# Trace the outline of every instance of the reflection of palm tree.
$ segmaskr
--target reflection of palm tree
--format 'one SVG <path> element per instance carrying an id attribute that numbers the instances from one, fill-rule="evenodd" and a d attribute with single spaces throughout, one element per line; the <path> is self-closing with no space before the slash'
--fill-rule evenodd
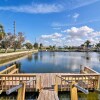
<path id="1" fill-rule="evenodd" d="M 42 62 L 43 56 L 43 52 L 40 52 L 40 59 Z"/>
<path id="2" fill-rule="evenodd" d="M 55 57 L 55 52 L 53 52 L 53 56 Z"/>
<path id="3" fill-rule="evenodd" d="M 90 59 L 89 53 L 88 52 L 84 53 L 86 54 L 85 57 L 85 58 L 88 62 Z"/>
<path id="4" fill-rule="evenodd" d="M 35 53 L 34 56 L 35 64 L 38 60 L 38 53 Z"/>
<path id="5" fill-rule="evenodd" d="M 100 63 L 100 52 L 96 52 L 98 53 L 98 59 Z"/>

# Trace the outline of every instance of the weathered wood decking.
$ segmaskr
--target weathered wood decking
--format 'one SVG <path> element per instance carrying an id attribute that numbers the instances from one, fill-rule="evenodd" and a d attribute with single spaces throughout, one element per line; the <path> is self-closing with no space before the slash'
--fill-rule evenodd
<path id="1" fill-rule="evenodd" d="M 45 89 L 41 90 L 41 91 L 37 100 L 59 100 L 57 93 L 52 89 Z"/>
<path id="2" fill-rule="evenodd" d="M 50 74 L 42 74 L 41 79 L 41 88 L 39 96 L 37 100 L 52 100 L 50 99 L 55 100 L 59 100 L 58 96 L 55 90 L 54 91 L 55 79 L 54 81 L 56 74 L 52 74 L 48 73 Z"/>

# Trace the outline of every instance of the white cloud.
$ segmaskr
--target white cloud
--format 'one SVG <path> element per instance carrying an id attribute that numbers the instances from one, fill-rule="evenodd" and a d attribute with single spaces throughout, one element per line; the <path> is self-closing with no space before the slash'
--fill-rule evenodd
<path id="1" fill-rule="evenodd" d="M 62 33 L 56 33 L 48 35 L 42 35 L 40 39 L 41 39 L 41 42 L 47 45 L 52 45 L 61 46 L 65 45 L 70 46 L 79 46 L 85 42 L 86 40 L 90 40 L 92 45 L 93 44 L 94 44 L 99 42 L 100 40 L 100 32 L 99 31 L 95 31 L 94 29 L 87 26 L 84 26 L 80 27 L 73 27 L 69 29 L 64 30 L 62 35 Z"/>
<path id="2" fill-rule="evenodd" d="M 53 28 L 60 27 L 65 27 L 66 25 L 66 27 L 70 26 L 71 28 L 71 26 L 80 25 L 84 25 L 90 23 L 96 22 L 100 22 L 100 19 L 92 19 L 94 20 L 83 21 L 85 22 L 81 21 L 83 22 L 73 23 L 68 23 L 66 24 L 65 22 L 65 24 L 57 22 L 53 22 L 51 25 L 51 27 L 55 27 Z"/>
<path id="3" fill-rule="evenodd" d="M 83 26 L 78 28 L 77 27 L 73 27 L 70 29 L 64 30 L 63 32 L 67 33 L 66 38 L 66 42 L 65 40 L 66 44 L 68 43 L 70 45 L 79 45 L 83 43 L 87 40 L 90 40 L 92 44 L 94 44 L 98 42 L 99 42 L 100 36 L 100 32 L 93 31 L 95 30 L 87 26 Z"/>
<path id="4" fill-rule="evenodd" d="M 67 9 L 71 10 L 75 9 L 89 5 L 94 3 L 100 1 L 100 0 L 69 0 L 69 3 L 67 0 L 66 2 L 68 2 L 67 7 Z M 66 7 L 66 3 L 65 2 L 65 7 Z"/>
<path id="5" fill-rule="evenodd" d="M 80 15 L 81 14 L 75 13 L 73 16 L 73 17 L 76 22 L 77 19 Z"/>
<path id="6" fill-rule="evenodd" d="M 67 0 L 60 1 L 62 0 L 58 0 L 58 1 L 54 3 L 56 4 L 45 4 L 47 3 L 43 4 L 42 3 L 38 4 L 35 4 L 33 1 L 31 5 L 27 5 L 13 6 L 2 6 L 1 5 L 0 10 L 9 11 L 17 12 L 32 13 L 33 15 L 33 13 L 37 14 L 38 13 L 47 13 L 60 12 L 66 10 L 68 11 L 69 10 L 77 9 L 78 8 L 92 4 L 96 2 L 100 1 L 100 0 L 71 0 L 67 1 L 69 0 L 65 1 Z M 5 0 L 6 3 L 8 0 Z"/>
<path id="7" fill-rule="evenodd" d="M 86 26 L 83 26 L 79 28 L 73 27 L 70 29 L 65 30 L 64 32 L 66 32 L 70 34 L 70 36 L 75 37 L 82 37 L 80 36 L 84 37 L 82 36 L 86 37 L 88 34 L 89 33 L 93 32 L 94 30 L 93 29 Z"/>
<path id="8" fill-rule="evenodd" d="M 59 33 L 53 33 L 55 34 L 47 35 L 42 35 L 41 38 L 44 39 L 54 39 L 59 38 L 63 35 Z"/>
<path id="9" fill-rule="evenodd" d="M 6 6 L 0 7 L 0 10 L 9 11 L 18 12 L 31 13 L 48 13 L 59 12 L 63 10 L 63 9 L 62 5 L 58 4 L 59 5 L 55 4 L 30 4 L 32 5 L 28 5 L 16 6 Z"/>

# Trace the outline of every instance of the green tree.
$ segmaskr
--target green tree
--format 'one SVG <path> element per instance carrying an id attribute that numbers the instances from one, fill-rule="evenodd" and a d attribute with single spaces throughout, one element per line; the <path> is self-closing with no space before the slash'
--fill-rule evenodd
<path id="1" fill-rule="evenodd" d="M 38 43 L 34 43 L 34 48 L 37 49 L 38 49 Z"/>
<path id="2" fill-rule="evenodd" d="M 2 40 L 5 35 L 4 27 L 0 24 L 0 40 Z"/>
<path id="3" fill-rule="evenodd" d="M 6 35 L 5 35 L 1 41 L 1 47 L 5 49 L 5 53 L 7 53 L 8 49 L 12 47 L 13 43 L 12 40 L 13 42 L 13 36 L 9 33 Z"/>
<path id="4" fill-rule="evenodd" d="M 4 48 L 6 53 L 8 52 L 6 51 L 10 48 L 14 48 L 14 50 L 15 52 L 17 48 L 21 48 L 21 45 L 24 41 L 24 37 L 21 32 L 20 35 L 18 32 L 18 35 L 12 35 L 11 33 L 7 33 L 3 38 L 1 41 L 1 47 Z"/>
<path id="5" fill-rule="evenodd" d="M 49 49 L 52 50 L 54 48 L 50 45 L 49 44 Z"/>
<path id="6" fill-rule="evenodd" d="M 96 48 L 99 49 L 100 47 L 100 40 L 99 43 L 96 44 Z"/>
<path id="7" fill-rule="evenodd" d="M 44 44 L 40 43 L 40 49 L 42 49 L 43 45 Z"/>
<path id="8" fill-rule="evenodd" d="M 33 48 L 32 44 L 28 42 L 28 43 L 25 44 L 26 48 L 29 49 L 29 50 Z"/>
<path id="9" fill-rule="evenodd" d="M 52 48 L 53 48 L 54 51 L 56 48 L 55 44 Z"/>
<path id="10" fill-rule="evenodd" d="M 26 40 L 25 39 L 24 36 L 22 32 L 19 32 L 18 35 L 13 35 L 13 44 L 14 52 L 15 52 L 17 48 L 21 48 L 22 43 Z"/>

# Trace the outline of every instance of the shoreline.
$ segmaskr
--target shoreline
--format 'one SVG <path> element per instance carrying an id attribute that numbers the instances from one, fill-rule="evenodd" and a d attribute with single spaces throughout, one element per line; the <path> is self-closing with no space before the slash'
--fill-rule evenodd
<path id="1" fill-rule="evenodd" d="M 12 63 L 19 60 L 24 58 L 28 56 L 29 54 L 36 53 L 39 51 L 37 50 L 30 50 L 32 51 L 28 51 L 18 52 L 10 53 L 0 54 L 0 67 L 2 67 L 2 66 L 7 64 Z"/>

